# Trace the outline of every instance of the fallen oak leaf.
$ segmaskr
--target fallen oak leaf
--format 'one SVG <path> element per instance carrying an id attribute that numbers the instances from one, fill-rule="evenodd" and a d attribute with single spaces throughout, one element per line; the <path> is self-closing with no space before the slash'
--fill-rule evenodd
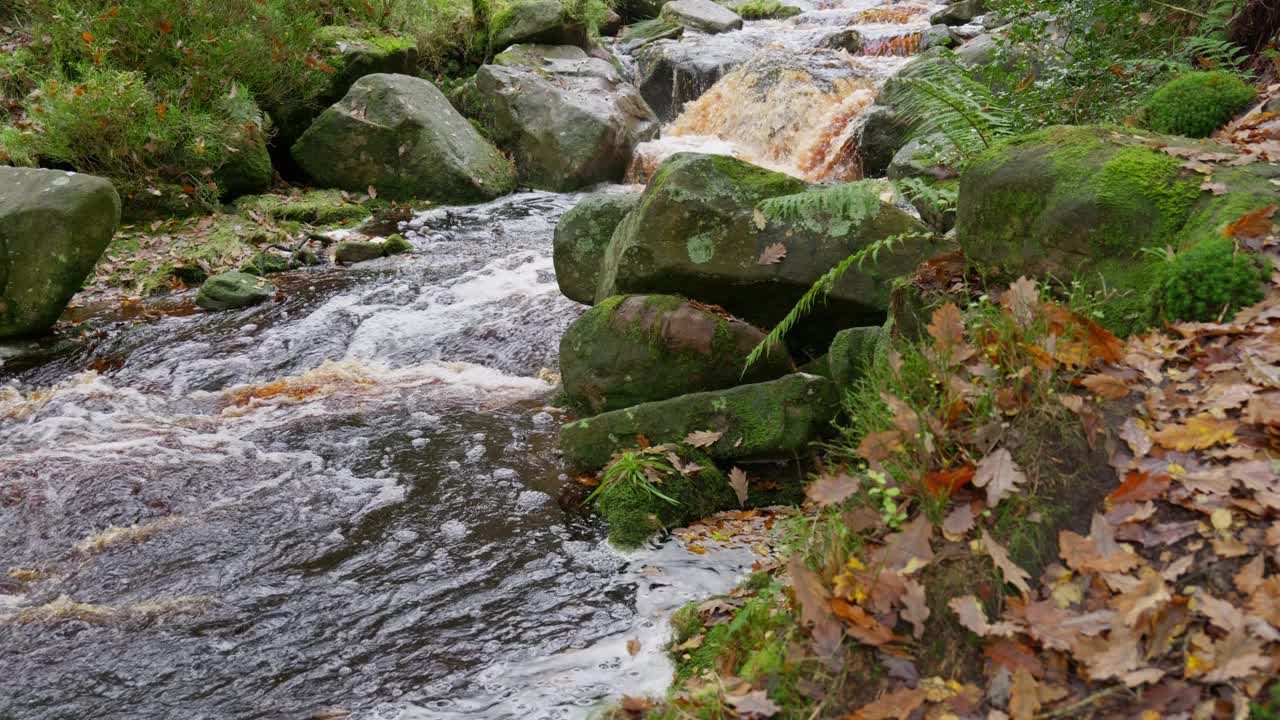
<path id="1" fill-rule="evenodd" d="M 829 603 L 835 616 L 845 621 L 845 631 L 861 643 L 877 647 L 898 639 L 891 629 L 882 624 L 859 606 L 853 605 L 841 598 L 832 598 Z"/>
<path id="2" fill-rule="evenodd" d="M 1245 214 L 1235 221 L 1228 224 L 1223 230 L 1223 238 L 1250 239 L 1264 237 L 1271 233 L 1272 219 L 1277 210 L 1277 205 L 1273 204 Z"/>
<path id="3" fill-rule="evenodd" d="M 695 431 L 690 433 L 685 437 L 684 442 L 692 447 L 699 448 L 709 447 L 719 441 L 723 437 L 723 432 L 715 431 Z"/>
<path id="4" fill-rule="evenodd" d="M 773 718 L 782 708 L 776 704 L 767 697 L 766 690 L 754 690 L 743 695 L 725 695 L 725 703 L 734 709 L 740 718 Z"/>
<path id="5" fill-rule="evenodd" d="M 864 706 L 849 716 L 849 720 L 907 720 L 927 699 L 926 691 L 922 689 L 900 688 L 880 697 L 876 700 Z"/>
<path id="6" fill-rule="evenodd" d="M 1219 444 L 1231 445 L 1236 441 L 1235 431 L 1239 426 L 1239 421 L 1228 419 L 1219 420 L 1206 413 L 1189 418 L 1186 422 L 1170 425 L 1150 435 L 1153 441 L 1168 449 L 1183 452 L 1194 450 L 1204 450 Z"/>
<path id="7" fill-rule="evenodd" d="M 805 566 L 800 554 L 793 554 L 787 568 L 791 577 L 796 604 L 800 612 L 801 625 L 810 627 L 813 635 L 814 647 L 818 655 L 825 658 L 832 658 L 840 647 L 844 633 L 843 627 L 832 611 L 830 604 L 830 595 L 820 577 Z"/>
<path id="8" fill-rule="evenodd" d="M 787 256 L 787 249 L 785 245 L 779 241 L 770 245 L 766 246 L 759 257 L 758 262 L 759 265 L 772 265 L 780 263 Z"/>
<path id="9" fill-rule="evenodd" d="M 1149 473 L 1137 470 L 1131 470 L 1127 474 L 1124 482 L 1104 499 L 1107 510 L 1119 504 L 1128 503 L 1140 503 L 1162 497 L 1168 489 L 1171 481 L 1169 475 L 1161 475 L 1153 476 Z"/>
<path id="10" fill-rule="evenodd" d="M 986 489 L 988 506 L 992 508 L 1028 479 L 1014 461 L 1010 452 L 1003 448 L 998 448 L 978 463 L 972 483 L 977 487 Z"/>
<path id="11" fill-rule="evenodd" d="M 1030 574 L 1013 562 L 1010 558 L 1006 549 L 999 545 L 985 529 L 980 530 L 984 548 L 1002 574 L 1006 582 L 1013 585 L 1022 593 L 1024 597 L 1030 594 L 1030 588 L 1027 582 L 1030 578 Z"/>
<path id="12" fill-rule="evenodd" d="M 931 612 L 927 604 L 925 588 L 921 583 L 910 577 L 905 577 L 904 584 L 906 591 L 903 597 L 904 608 L 900 614 L 902 619 L 913 626 L 913 637 L 918 640 L 922 637 L 925 627 L 925 622 L 930 616 Z"/>
<path id="13" fill-rule="evenodd" d="M 972 595 L 957 597 L 948 602 L 948 607 L 957 615 L 962 626 L 981 637 L 1011 636 L 1019 632 L 1018 626 L 1005 622 L 990 624 L 976 596 Z"/>
<path id="14" fill-rule="evenodd" d="M 816 480 L 806 486 L 805 493 L 808 498 L 822 507 L 839 503 L 851 496 L 859 489 L 860 485 L 859 479 L 846 473 L 842 472 L 837 474 L 824 473 Z"/>
<path id="15" fill-rule="evenodd" d="M 1001 304 L 1014 319 L 1018 326 L 1024 329 L 1028 328 L 1033 321 L 1039 304 L 1039 293 L 1035 281 L 1023 276 L 1011 284 L 1008 291 L 1001 297 Z"/>
<path id="16" fill-rule="evenodd" d="M 976 469 L 971 464 L 951 470 L 937 471 L 926 473 L 923 479 L 927 490 L 934 496 L 949 497 L 962 487 L 972 482 Z"/>
<path id="17" fill-rule="evenodd" d="M 1121 379 L 1105 373 L 1099 373 L 1085 377 L 1079 383 L 1098 396 L 1107 399 L 1123 399 L 1131 393 L 1129 386 Z"/>
<path id="18" fill-rule="evenodd" d="M 734 466 L 731 470 L 728 477 L 728 482 L 730 486 L 734 491 L 741 506 L 745 506 L 748 496 L 748 479 L 745 472 L 738 467 Z"/>
<path id="19" fill-rule="evenodd" d="M 975 516 L 971 504 L 965 503 L 959 505 L 952 510 L 944 520 L 942 528 L 945 537 L 949 540 L 959 540 L 975 526 Z"/>

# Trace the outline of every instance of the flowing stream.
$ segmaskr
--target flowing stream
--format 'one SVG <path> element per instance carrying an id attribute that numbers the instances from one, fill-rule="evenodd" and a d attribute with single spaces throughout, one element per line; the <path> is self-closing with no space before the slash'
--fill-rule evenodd
<path id="1" fill-rule="evenodd" d="M 558 496 L 568 482 L 554 448 L 561 416 L 550 404 L 559 336 L 583 309 L 559 295 L 552 270 L 551 237 L 557 219 L 579 196 L 526 191 L 479 207 L 432 209 L 404 226 L 414 254 L 343 268 L 282 275 L 278 301 L 237 312 L 191 313 L 190 293 L 149 304 L 159 319 L 116 323 L 79 338 L 0 347 L 0 543 L 0 664 L 0 718 L 581 718 L 604 698 L 664 691 L 672 669 L 661 651 L 670 612 L 686 601 L 729 590 L 757 558 L 745 547 L 694 554 L 675 538 L 625 556 L 608 547 L 599 521 Z M 797 172 L 804 132 L 840 133 L 874 94 L 874 86 L 901 58 L 793 52 L 788 71 L 767 82 L 776 92 L 747 93 L 753 79 L 732 74 L 675 121 L 647 157 L 663 155 L 663 145 L 730 152 Z M 816 29 L 847 24 L 871 2 L 826 3 L 786 22 L 764 21 L 716 38 L 690 33 L 683 43 L 749 42 L 770 56 L 814 41 Z M 797 124 L 776 107 L 763 117 L 750 109 L 790 102 L 804 109 Z M 743 102 L 711 123 L 710 103 L 728 103 L 738 92 Z M 866 24 L 870 36 L 919 30 L 918 18 L 898 29 Z"/>

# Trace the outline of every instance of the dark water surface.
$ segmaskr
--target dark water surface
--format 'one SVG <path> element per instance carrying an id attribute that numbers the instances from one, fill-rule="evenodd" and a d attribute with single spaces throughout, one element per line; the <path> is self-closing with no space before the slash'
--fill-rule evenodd
<path id="1" fill-rule="evenodd" d="M 698 557 L 673 542 L 626 557 L 608 548 L 597 520 L 562 508 L 555 499 L 565 479 L 553 448 L 560 417 L 544 407 L 552 390 L 542 370 L 555 368 L 558 337 L 582 309 L 558 295 L 550 258 L 551 230 L 574 196 L 529 192 L 476 208 L 436 210 L 414 220 L 415 255 L 289 278 L 284 301 L 238 312 L 179 316 L 109 330 L 103 338 L 62 346 L 50 361 L 0 376 L 0 570 L 38 570 L 41 580 L 0 576 L 0 718 L 306 718 L 337 709 L 370 718 L 581 717 L 602 698 L 625 692 L 662 691 L 671 671 L 657 649 L 667 633 L 664 615 L 685 600 L 727 589 L 751 558 L 729 551 Z M 145 541 L 76 549 L 105 528 L 137 525 L 153 531 Z M 624 648 L 634 636 L 645 649 L 634 658 Z"/>

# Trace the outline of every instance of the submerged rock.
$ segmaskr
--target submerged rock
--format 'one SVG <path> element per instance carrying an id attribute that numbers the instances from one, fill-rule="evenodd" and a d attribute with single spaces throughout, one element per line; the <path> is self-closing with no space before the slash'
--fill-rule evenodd
<path id="1" fill-rule="evenodd" d="M 556 279 L 562 294 L 575 301 L 586 304 L 593 304 L 603 257 L 614 231 L 625 215 L 637 206 L 641 192 L 600 192 L 584 196 L 575 206 L 561 217 L 554 234 L 553 254 Z"/>
<path id="2" fill-rule="evenodd" d="M 420 198 L 446 202 L 470 202 L 495 198 L 515 189 L 515 173 L 508 160 L 450 105 L 449 101 L 428 81 L 404 75 L 378 74 L 361 78 L 340 102 L 325 110 L 293 147 L 293 157 L 318 184 L 362 192 L 372 185 L 382 197 L 402 199 Z"/>
<path id="3" fill-rule="evenodd" d="M 773 327 L 821 276 L 867 244 L 906 233 L 928 234 L 918 220 L 882 199 L 889 189 L 884 182 L 866 181 L 816 191 L 800 180 L 728 157 L 683 153 L 672 156 L 658 169 L 637 206 L 620 224 L 611 239 L 596 294 L 597 300 L 624 293 L 671 293 L 719 305 L 759 327 Z M 835 332 L 849 326 L 882 323 L 888 304 L 888 279 L 907 273 L 936 250 L 932 241 L 912 236 L 879 253 L 877 261 L 849 271 L 793 333 L 798 348 L 825 350 Z M 783 254 L 770 261 L 765 252 Z"/>
<path id="4" fill-rule="evenodd" d="M 663 5 L 659 17 L 677 23 L 689 28 L 712 34 L 726 32 L 743 28 L 743 20 L 738 14 L 729 9 L 710 0 L 671 0 Z"/>
<path id="5" fill-rule="evenodd" d="M 565 191 L 623 178 L 635 145 L 657 136 L 659 121 L 634 86 L 624 80 L 610 62 L 561 48 L 553 55 L 511 49 L 492 64 L 481 67 L 465 94 L 467 112 L 486 128 L 493 139 L 514 156 L 521 182 L 536 188 Z"/>
<path id="6" fill-rule="evenodd" d="M 243 308 L 269 300 L 274 297 L 276 290 L 272 284 L 264 279 L 244 272 L 232 271 L 212 276 L 206 280 L 197 293 L 196 305 L 202 309 L 214 311 Z"/>
<path id="7" fill-rule="evenodd" d="M 566 424 L 561 431 L 561 447 L 568 462 L 576 470 L 591 471 L 603 467 L 618 449 L 634 445 L 637 434 L 654 444 L 683 441 L 691 432 L 708 431 L 721 433 L 720 438 L 704 449 L 711 457 L 720 460 L 735 460 L 744 458 L 789 457 L 803 451 L 825 431 L 840 406 L 835 385 L 828 379 L 812 375 L 792 374 L 777 380 L 740 386 L 718 391 L 696 393 L 639 405 Z"/>
<path id="8" fill-rule="evenodd" d="M 575 46 L 585 48 L 588 44 L 588 32 L 585 24 L 571 16 L 562 0 L 532 0 L 510 4 L 492 19 L 490 31 L 490 51 L 498 52 L 516 44 L 538 44 Z"/>
<path id="9" fill-rule="evenodd" d="M 8 167 L 0 167 L 0 338 L 38 334 L 49 329 L 81 286 L 110 242 L 121 215 L 121 201 L 112 183 L 102 178 L 65 171 Z"/>
<path id="10" fill-rule="evenodd" d="M 584 414 L 596 414 L 697 391 L 712 390 L 775 378 L 788 372 L 791 364 L 785 350 L 776 350 L 747 371 L 744 359 L 765 337 L 764 333 L 742 321 L 722 316 L 679 297 L 664 295 L 612 297 L 595 306 L 572 324 L 560 342 L 560 368 L 564 391 L 572 407 Z"/>
<path id="11" fill-rule="evenodd" d="M 1274 202 L 1275 189 L 1266 176 L 1272 171 L 1258 164 L 1235 168 L 1224 166 L 1213 175 L 1228 191 L 1221 195 L 1201 191 L 1202 176 L 1182 167 L 1183 161 L 1160 150 L 1169 145 L 1233 155 L 1233 148 L 1146 133 L 1129 128 L 1097 126 L 1069 127 L 1059 125 L 1007 141 L 974 160 L 961 178 L 957 228 L 966 256 L 986 272 L 1007 276 L 1052 276 L 1061 280 L 1080 278 L 1091 288 L 1105 287 L 1129 291 L 1127 296 L 1110 301 L 1105 309 L 1109 328 L 1123 333 L 1138 328 L 1150 320 L 1151 310 L 1146 292 L 1156 277 L 1144 248 L 1184 249 L 1219 234 L 1227 223 Z"/>

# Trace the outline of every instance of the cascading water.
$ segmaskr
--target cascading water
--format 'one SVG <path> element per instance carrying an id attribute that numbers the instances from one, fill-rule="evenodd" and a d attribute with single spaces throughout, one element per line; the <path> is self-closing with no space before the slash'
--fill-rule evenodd
<path id="1" fill-rule="evenodd" d="M 750 58 L 729 72 L 700 97 L 684 105 L 681 114 L 665 128 L 660 139 L 642 144 L 636 151 L 628 177 L 633 182 L 645 182 L 662 160 L 677 152 L 690 151 L 733 155 L 746 161 L 813 181 L 848 181 L 862 178 L 855 147 L 863 111 L 873 103 L 878 86 L 918 48 L 920 32 L 929 27 L 928 16 L 938 7 L 922 3 L 885 6 L 879 1 L 836 0 L 814 4 L 799 2 L 807 11 L 790 19 L 750 23 L 740 32 L 711 35 L 687 33 L 678 43 L 694 46 L 690 51 L 715 56 L 731 56 L 730 48 L 753 47 Z M 856 33 L 857 55 L 845 49 L 823 49 L 840 43 L 841 33 Z"/>
<path id="2" fill-rule="evenodd" d="M 598 520 L 556 500 L 567 479 L 553 445 L 561 417 L 550 407 L 558 338 L 582 309 L 558 295 L 551 262 L 551 229 L 575 196 L 525 192 L 483 206 L 430 210 L 404 225 L 416 253 L 350 268 L 281 275 L 281 300 L 235 313 L 193 313 L 188 298 L 150 303 L 163 317 L 126 322 L 45 348 L 44 360 L 18 364 L 0 347 L 0 450 L 0 663 L 0 718 L 312 718 L 577 718 L 606 696 L 662 692 L 671 666 L 661 652 L 667 614 L 687 600 L 726 591 L 760 557 L 746 548 L 692 554 L 674 540 L 625 556 L 608 547 Z M 786 21 L 749 22 L 743 31 L 714 36 L 688 33 L 685 43 L 747 43 L 756 56 L 685 107 L 663 139 L 640 149 L 633 174 L 642 181 L 658 160 L 677 149 L 732 154 L 814 180 L 856 176 L 843 147 L 876 85 L 900 61 L 886 42 L 919 31 L 925 12 L 867 15 L 877 1 L 833 0 Z M 867 40 L 865 57 L 817 48 L 825 37 L 852 26 Z"/>
<path id="3" fill-rule="evenodd" d="M 564 481 L 553 444 L 560 417 L 542 407 L 554 387 L 537 376 L 554 367 L 558 337 L 581 309 L 559 295 L 550 263 L 550 231 L 576 196 L 526 192 L 482 207 L 431 211 L 411 221 L 415 256 L 296 278 L 284 301 L 239 313 L 179 316 L 133 327 L 19 376 L 0 390 L 0 543 L 8 576 L 0 583 L 0 718 L 304 717 L 340 709 L 371 717 L 573 717 L 619 690 L 661 692 L 671 672 L 659 649 L 667 631 L 661 617 L 688 599 L 726 589 L 753 558 L 746 550 L 694 555 L 674 543 L 625 557 L 608 548 L 593 517 L 560 509 L 555 497 Z M 124 364 L 106 374 L 69 371 L 121 356 Z M 632 658 L 625 646 L 639 638 L 644 651 Z"/>

